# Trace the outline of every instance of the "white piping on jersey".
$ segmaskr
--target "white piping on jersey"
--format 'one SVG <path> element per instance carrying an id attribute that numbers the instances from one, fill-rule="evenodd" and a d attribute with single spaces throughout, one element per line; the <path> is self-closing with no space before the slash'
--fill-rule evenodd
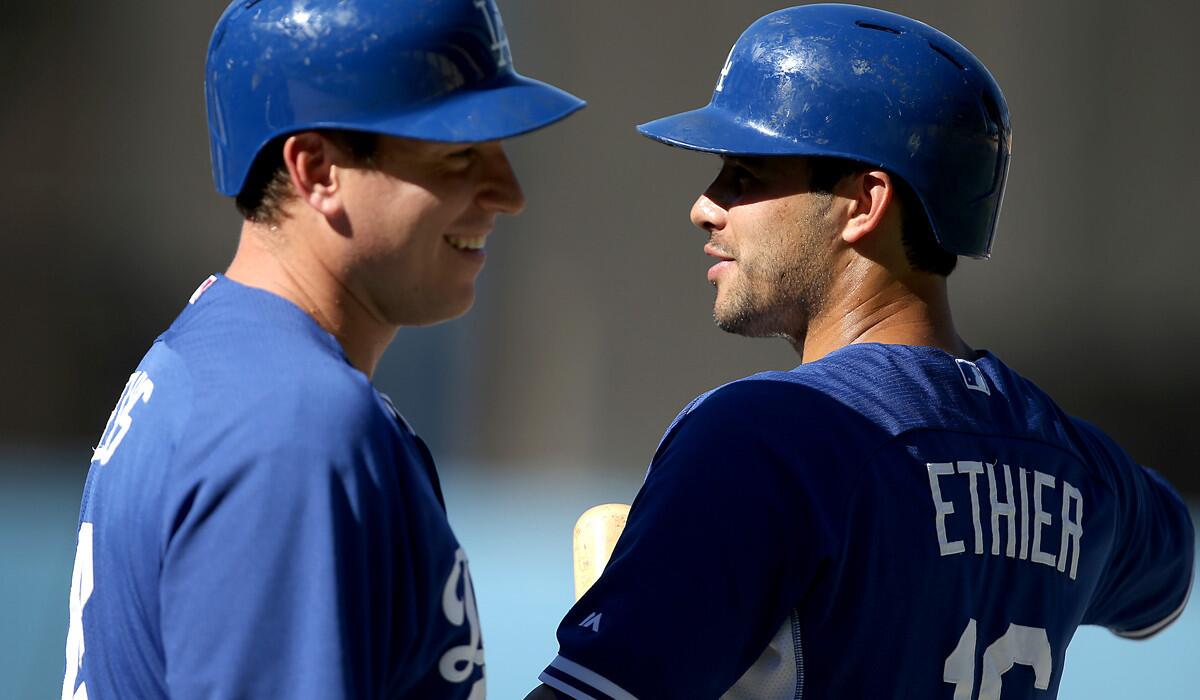
<path id="1" fill-rule="evenodd" d="M 614 700 L 638 700 L 635 696 L 609 680 L 585 667 L 564 657 L 560 654 L 551 662 L 550 666 L 571 676 L 605 693 Z M 544 678 L 540 679 L 545 682 Z"/>
<path id="2" fill-rule="evenodd" d="M 539 676 L 539 680 L 544 684 L 571 697 L 575 700 L 597 700 L 596 698 L 567 684 L 560 680 L 544 672 Z"/>
<path id="3" fill-rule="evenodd" d="M 793 608 L 792 615 L 792 629 L 794 641 L 794 647 L 796 667 L 796 687 L 793 700 L 802 700 L 803 696 L 804 684 L 805 676 L 801 632 L 799 621 L 799 613 L 797 608 Z"/>
<path id="4" fill-rule="evenodd" d="M 1174 622 L 1181 616 L 1189 601 L 1195 581 L 1194 572 L 1189 572 L 1189 586 L 1181 604 L 1173 612 L 1157 623 L 1138 630 L 1126 631 L 1119 631 L 1110 627 L 1110 631 L 1119 636 L 1125 638 L 1139 640 L 1153 636 Z"/>
<path id="5" fill-rule="evenodd" d="M 211 275 L 199 285 L 190 297 L 188 303 L 190 305 L 194 305 L 204 292 L 216 282 L 218 278 L 214 275 Z"/>

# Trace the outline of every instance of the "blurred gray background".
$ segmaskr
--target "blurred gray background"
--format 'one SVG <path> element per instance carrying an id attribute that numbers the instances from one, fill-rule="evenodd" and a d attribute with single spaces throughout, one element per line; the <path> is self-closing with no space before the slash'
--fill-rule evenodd
<path id="1" fill-rule="evenodd" d="M 730 337 L 713 328 L 702 235 L 688 224 L 687 208 L 716 172 L 716 158 L 661 147 L 635 135 L 633 124 L 706 103 L 730 45 L 750 22 L 786 2 L 500 0 L 518 70 L 574 91 L 590 101 L 589 109 L 553 128 L 511 141 L 508 149 L 530 202 L 522 217 L 500 222 L 472 314 L 448 325 L 402 331 L 375 378 L 429 442 L 451 484 L 451 511 L 476 562 L 494 562 L 494 590 L 512 590 L 507 606 L 546 621 L 519 639 L 487 626 L 493 696 L 516 696 L 505 683 L 529 683 L 553 649 L 552 622 L 569 601 L 569 530 L 575 509 L 605 500 L 629 500 L 666 424 L 696 393 L 758 370 L 788 368 L 799 362 L 784 342 Z M 223 270 L 234 250 L 239 219 L 231 203 L 212 191 L 202 85 L 207 37 L 225 2 L 149 3 L 61 3 L 5 3 L 0 31 L 0 220 L 3 231 L 0 283 L 10 313 L 0 357 L 9 397 L 0 412 L 0 698 L 42 697 L 58 692 L 77 504 L 90 452 L 130 371 L 208 273 Z M 1012 170 L 992 261 L 963 263 L 950 280 L 959 329 L 971 344 L 994 351 L 1054 395 L 1067 410 L 1102 425 L 1138 459 L 1159 469 L 1194 501 L 1200 496 L 1196 426 L 1200 370 L 1190 356 L 1200 337 L 1199 233 L 1192 207 L 1200 185 L 1197 136 L 1200 3 L 912 0 L 876 4 L 931 23 L 961 41 L 988 65 L 1007 94 L 1014 130 Z M 1160 649 L 1185 643 L 1194 662 L 1200 633 Z M 1167 665 L 1194 683 L 1194 664 Z M 545 576 L 529 576 L 525 561 L 543 561 Z M 535 587 L 512 587 L 512 577 L 539 581 Z M 509 661 L 518 648 L 538 654 Z"/>

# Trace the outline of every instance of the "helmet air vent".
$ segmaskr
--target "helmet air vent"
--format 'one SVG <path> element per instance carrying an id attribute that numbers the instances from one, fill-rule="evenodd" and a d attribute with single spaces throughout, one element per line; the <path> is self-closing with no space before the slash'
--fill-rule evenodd
<path id="1" fill-rule="evenodd" d="M 860 27 L 866 29 L 876 30 L 898 35 L 902 33 L 901 31 L 893 28 L 861 20 L 859 20 L 854 23 Z"/>
<path id="2" fill-rule="evenodd" d="M 946 50 L 931 42 L 929 44 L 930 48 L 945 58 L 960 70 L 965 70 L 964 66 Z"/>

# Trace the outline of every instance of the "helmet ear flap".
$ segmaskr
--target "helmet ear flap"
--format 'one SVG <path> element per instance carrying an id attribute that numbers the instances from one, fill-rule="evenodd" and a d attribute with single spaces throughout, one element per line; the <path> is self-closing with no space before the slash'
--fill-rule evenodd
<path id="1" fill-rule="evenodd" d="M 1007 171 L 1011 133 L 1003 94 L 984 66 L 964 47 L 932 27 L 900 15 L 864 7 L 818 4 L 785 9 L 768 15 L 751 25 L 734 44 L 708 106 L 640 125 L 640 133 L 669 145 L 721 154 L 830 156 L 872 164 L 902 178 L 913 190 L 927 214 L 938 244 L 956 255 L 988 257 Z"/>

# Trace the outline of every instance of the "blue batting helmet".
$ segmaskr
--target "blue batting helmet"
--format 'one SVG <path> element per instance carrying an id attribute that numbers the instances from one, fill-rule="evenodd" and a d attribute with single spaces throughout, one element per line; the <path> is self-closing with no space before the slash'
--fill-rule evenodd
<path id="1" fill-rule="evenodd" d="M 213 170 L 218 192 L 237 196 L 260 149 L 275 137 L 307 129 L 330 128 L 357 130 L 431 141 L 474 142 L 502 139 L 544 127 L 580 109 L 585 103 L 566 92 L 516 73 L 501 17 L 492 0 L 235 0 L 218 20 L 208 49 L 206 90 Z"/>
<path id="2" fill-rule="evenodd" d="M 939 244 L 951 253 L 980 258 L 989 257 L 1008 169 L 1012 136 L 1007 105 L 997 83 L 978 59 L 950 37 L 920 22 L 893 13 L 850 5 L 823 4 L 783 9 L 759 19 L 746 30 L 732 48 L 708 106 L 640 125 L 641 134 L 670 145 L 719 154 L 772 156 L 791 155 L 843 157 L 881 168 L 906 181 L 920 199 Z"/>

